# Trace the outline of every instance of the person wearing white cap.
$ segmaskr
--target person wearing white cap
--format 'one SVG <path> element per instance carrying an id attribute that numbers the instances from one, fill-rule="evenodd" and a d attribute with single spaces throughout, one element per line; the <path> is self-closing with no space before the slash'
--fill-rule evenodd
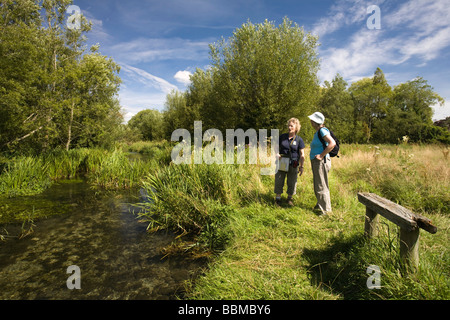
<path id="1" fill-rule="evenodd" d="M 311 149 L 310 154 L 311 165 L 313 174 L 314 191 L 317 199 L 317 203 L 313 210 L 317 211 L 321 214 L 331 213 L 331 200 L 329 188 L 328 175 L 331 168 L 331 161 L 328 153 L 333 149 L 336 144 L 335 140 L 332 138 L 328 129 L 324 127 L 325 118 L 323 114 L 318 111 L 307 117 L 311 120 L 311 125 L 316 131 L 310 145 Z M 325 149 L 318 136 L 320 134 L 326 145 Z"/>

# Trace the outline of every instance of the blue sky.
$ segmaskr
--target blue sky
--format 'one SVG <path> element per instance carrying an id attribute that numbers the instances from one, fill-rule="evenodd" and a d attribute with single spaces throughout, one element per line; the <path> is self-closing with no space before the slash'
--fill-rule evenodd
<path id="1" fill-rule="evenodd" d="M 163 110 L 166 95 L 173 89 L 184 91 L 189 81 L 189 77 L 197 68 L 206 69 L 210 63 L 208 44 L 230 37 L 234 30 L 249 20 L 255 25 L 267 19 L 278 25 L 285 16 L 319 37 L 320 46 L 318 51 L 322 66 L 318 74 L 321 82 L 333 79 L 339 72 L 349 84 L 364 77 L 371 77 L 378 66 L 382 69 L 390 85 L 394 86 L 420 76 L 424 78 L 446 101 L 444 106 L 435 106 L 434 120 L 442 119 L 450 115 L 450 0 L 340 0 L 336 1 L 320 0 L 273 1 L 263 0 L 163 0 L 133 0 L 129 1 L 109 0 L 74 0 L 74 3 L 93 24 L 93 29 L 88 35 L 88 44 L 100 43 L 100 53 L 111 57 L 122 66 L 120 74 L 123 81 L 119 96 L 127 120 L 141 110 L 149 108 Z M 380 29 L 368 29 L 367 22 L 374 12 L 367 13 L 367 8 L 373 4 L 380 8 Z"/>

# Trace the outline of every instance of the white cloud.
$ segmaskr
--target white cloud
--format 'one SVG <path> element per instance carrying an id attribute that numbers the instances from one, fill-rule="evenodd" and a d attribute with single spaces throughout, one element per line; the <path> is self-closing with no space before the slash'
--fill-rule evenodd
<path id="1" fill-rule="evenodd" d="M 369 17 L 366 10 L 371 5 L 381 5 L 385 0 L 339 0 L 331 7 L 327 16 L 320 19 L 313 27 L 312 33 L 320 36 L 321 38 L 328 34 L 332 33 L 346 26 L 355 24 L 356 23 L 364 21 Z"/>
<path id="2" fill-rule="evenodd" d="M 115 57 L 120 60 L 129 63 L 151 62 L 156 61 L 179 59 L 180 60 L 197 60 L 201 57 L 208 58 L 209 46 L 210 41 L 194 41 L 177 38 L 139 38 L 130 41 L 117 44 L 111 47 L 110 50 L 115 53 Z"/>
<path id="3" fill-rule="evenodd" d="M 400 65 L 413 58 L 417 58 L 420 62 L 415 62 L 415 66 L 423 64 L 438 57 L 444 48 L 450 47 L 450 28 L 446 17 L 450 15 L 450 6 L 443 5 L 442 1 L 422 0 L 405 2 L 396 9 L 386 13 L 381 5 L 381 30 L 370 30 L 362 26 L 347 40 L 341 41 L 346 44 L 342 47 L 325 49 L 319 52 L 322 60 L 319 76 L 321 80 L 331 80 L 339 72 L 344 78 L 353 81 L 359 78 L 372 75 L 376 67 L 383 65 Z M 333 7 L 330 12 L 335 14 L 321 20 L 314 30 L 320 33 L 325 34 L 338 31 L 338 29 L 358 20 L 353 15 L 353 9 L 345 11 L 349 2 L 339 1 L 340 6 Z M 361 2 L 357 1 L 356 7 L 361 8 Z"/>
<path id="4" fill-rule="evenodd" d="M 145 87 L 150 88 L 156 89 L 166 94 L 172 91 L 178 89 L 176 86 L 161 78 L 153 75 L 144 70 L 134 67 L 124 63 L 121 63 L 121 69 L 128 75 L 129 79 L 139 83 Z"/>
<path id="5" fill-rule="evenodd" d="M 191 82 L 190 77 L 192 74 L 192 73 L 186 70 L 184 71 L 179 71 L 174 75 L 175 80 L 185 85 L 189 85 Z"/>

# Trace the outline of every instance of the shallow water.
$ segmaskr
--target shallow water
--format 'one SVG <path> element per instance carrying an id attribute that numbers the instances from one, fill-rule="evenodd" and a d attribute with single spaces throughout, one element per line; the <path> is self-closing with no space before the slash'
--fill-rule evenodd
<path id="1" fill-rule="evenodd" d="M 10 209 L 15 207 L 30 210 L 46 210 L 51 217 L 33 222 L 33 233 L 24 238 L 8 237 L 6 241 L 0 242 L 0 299 L 172 299 L 183 296 L 184 282 L 203 266 L 204 261 L 199 260 L 195 261 L 184 257 L 163 257 L 160 250 L 174 239 L 174 234 L 163 232 L 151 234 L 146 232 L 146 224 L 139 222 L 135 213 L 136 209 L 130 204 L 142 201 L 138 192 L 97 193 L 83 180 L 56 183 L 41 195 L 4 200 Z M 77 265 L 80 270 L 80 289 L 69 289 L 67 283 L 73 272 L 67 273 L 67 267 Z M 21 226 L 5 226 L 11 235 Z"/>

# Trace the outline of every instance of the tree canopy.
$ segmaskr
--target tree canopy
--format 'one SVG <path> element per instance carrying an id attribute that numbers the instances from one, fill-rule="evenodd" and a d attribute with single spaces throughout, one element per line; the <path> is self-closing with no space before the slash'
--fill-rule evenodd
<path id="1" fill-rule="evenodd" d="M 432 106 L 438 104 L 443 105 L 444 99 L 437 94 L 424 78 L 419 77 L 398 85 L 393 88 L 388 84 L 381 69 L 377 67 L 372 78 L 364 78 L 353 83 L 347 88 L 347 84 L 338 73 L 330 85 L 327 81 L 321 92 L 321 97 L 319 103 L 319 110 L 323 112 L 331 129 L 337 133 L 343 142 L 370 143 L 397 143 L 407 136 L 410 142 L 433 142 L 450 143 L 450 134 L 447 130 L 433 125 L 432 119 L 433 113 Z"/>
<path id="2" fill-rule="evenodd" d="M 87 53 L 85 34 L 91 29 L 91 24 L 81 15 L 76 17 L 80 22 L 77 28 L 68 28 L 66 9 L 73 2 L 69 0 L 46 0 L 42 1 L 24 0 L 0 0 L 0 151 L 9 151 L 38 152 L 60 147 L 67 149 L 74 147 L 86 147 L 111 143 L 115 136 L 110 133 L 116 131 L 122 121 L 117 95 L 119 89 L 120 79 L 118 75 L 120 68 L 113 60 L 101 55 L 95 46 Z"/>
<path id="3" fill-rule="evenodd" d="M 165 112 L 169 116 L 172 130 L 179 128 L 192 130 L 194 120 L 201 120 L 206 128 L 215 128 L 223 131 L 228 128 L 279 129 L 286 130 L 286 121 L 292 117 L 304 118 L 313 111 L 319 89 L 317 73 L 319 65 L 317 54 L 317 37 L 305 32 L 302 28 L 285 18 L 279 27 L 268 21 L 256 25 L 249 22 L 236 29 L 231 38 L 210 45 L 211 67 L 206 70 L 197 69 L 191 78 L 191 83 L 185 93 L 173 93 L 168 95 Z"/>
<path id="4" fill-rule="evenodd" d="M 349 86 L 339 73 L 331 82 L 325 81 L 324 86 L 320 87 L 317 75 L 319 68 L 319 59 L 316 51 L 318 39 L 285 17 L 279 27 L 268 21 L 255 25 L 248 21 L 236 30 L 230 38 L 210 45 L 211 64 L 207 70 L 197 69 L 191 77 L 191 83 L 186 92 L 172 92 L 167 96 L 165 109 L 163 113 L 164 121 L 167 125 L 165 135 L 166 139 L 170 139 L 170 133 L 177 128 L 183 128 L 192 132 L 194 120 L 201 120 L 204 128 L 215 128 L 223 131 L 228 128 L 235 129 L 275 129 L 286 130 L 286 121 L 292 117 L 298 117 L 302 124 L 301 135 L 308 141 L 313 134 L 307 115 L 319 110 L 326 116 L 326 125 L 332 129 L 344 143 L 398 143 L 405 135 L 413 142 L 426 142 L 430 141 L 450 143 L 450 132 L 432 124 L 432 106 L 438 104 L 442 105 L 444 101 L 423 78 L 419 77 L 393 87 L 388 83 L 382 70 L 378 67 L 374 73 L 373 77 L 360 79 Z"/>

